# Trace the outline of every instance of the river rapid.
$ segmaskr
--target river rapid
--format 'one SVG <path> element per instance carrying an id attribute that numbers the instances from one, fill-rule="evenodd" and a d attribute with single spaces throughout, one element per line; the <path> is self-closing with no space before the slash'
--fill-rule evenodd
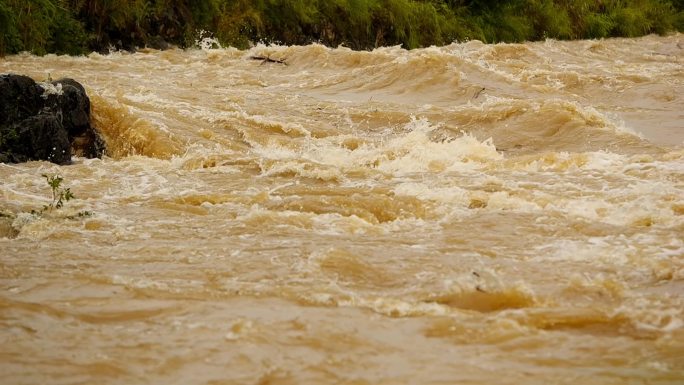
<path id="1" fill-rule="evenodd" d="M 634 39 L 486 45 L 476 41 L 409 51 L 394 47 L 365 52 L 320 46 L 258 46 L 246 51 L 227 48 L 92 54 L 84 57 L 15 55 L 0 59 L 0 72 L 22 73 L 37 79 L 71 77 L 83 83 L 91 97 L 94 123 L 106 139 L 109 153 L 104 159 L 74 158 L 74 165 L 58 166 L 44 162 L 0 166 L 0 284 L 0 384 L 8 384 L 683 384 L 684 376 L 684 34 Z M 59 174 L 77 198 L 41 217 L 29 214 L 52 200 L 43 174 Z"/>

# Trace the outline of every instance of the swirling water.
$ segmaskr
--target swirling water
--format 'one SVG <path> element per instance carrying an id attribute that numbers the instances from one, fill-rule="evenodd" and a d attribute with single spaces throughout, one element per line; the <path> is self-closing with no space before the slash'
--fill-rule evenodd
<path id="1" fill-rule="evenodd" d="M 0 71 L 27 74 L 37 79 L 71 77 L 83 83 L 91 96 L 94 122 L 106 138 L 110 155 L 102 160 L 77 158 L 67 167 L 41 162 L 0 166 L 0 257 L 0 380 L 1 384 L 146 383 L 183 384 L 566 384 L 681 384 L 684 379 L 684 41 L 683 35 L 635 39 L 486 45 L 476 41 L 410 51 L 394 47 L 365 52 L 319 46 L 257 46 L 245 52 L 229 48 L 97 54 L 82 57 L 17 55 L 0 59 Z M 78 198 L 41 218 L 27 214 L 50 201 L 43 173 L 60 174 Z M 254 56 L 283 60 L 283 64 L 256 60 Z"/>

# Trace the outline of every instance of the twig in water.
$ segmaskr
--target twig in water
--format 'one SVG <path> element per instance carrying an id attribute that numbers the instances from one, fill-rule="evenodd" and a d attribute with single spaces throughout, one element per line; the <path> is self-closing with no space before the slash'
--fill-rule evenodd
<path id="1" fill-rule="evenodd" d="M 263 62 L 260 64 L 268 63 L 272 63 L 288 65 L 287 64 L 285 60 L 287 59 L 273 59 L 269 57 L 271 56 L 250 56 L 250 59 L 255 60 L 260 60 Z"/>
<path id="2" fill-rule="evenodd" d="M 483 87 L 483 88 L 476 92 L 476 93 L 472 98 L 473 100 L 478 98 L 478 97 L 487 89 Z"/>

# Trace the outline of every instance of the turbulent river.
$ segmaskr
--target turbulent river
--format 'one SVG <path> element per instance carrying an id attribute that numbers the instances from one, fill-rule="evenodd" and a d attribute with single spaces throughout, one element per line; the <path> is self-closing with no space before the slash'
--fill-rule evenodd
<path id="1" fill-rule="evenodd" d="M 634 39 L 487 45 L 476 41 L 410 51 L 394 47 L 365 52 L 320 46 L 257 46 L 247 51 L 226 48 L 39 57 L 24 54 L 0 59 L 0 71 L 25 74 L 37 79 L 71 77 L 83 83 L 91 97 L 94 123 L 106 139 L 109 153 L 104 159 L 75 158 L 71 166 L 58 166 L 44 162 L 0 166 L 0 300 L 0 384 L 18 384 L 683 384 L 684 372 L 684 34 Z M 41 217 L 28 214 L 51 201 L 44 174 L 60 174 L 77 199 Z"/>

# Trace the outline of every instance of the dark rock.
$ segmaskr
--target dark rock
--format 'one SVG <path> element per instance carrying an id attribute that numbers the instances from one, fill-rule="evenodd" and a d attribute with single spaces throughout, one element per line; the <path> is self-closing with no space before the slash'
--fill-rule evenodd
<path id="1" fill-rule="evenodd" d="M 158 36 L 154 36 L 154 37 L 149 38 L 146 43 L 146 46 L 153 49 L 160 50 L 166 50 L 170 48 L 170 47 L 169 43 L 165 41 L 162 37 Z"/>
<path id="2" fill-rule="evenodd" d="M 43 103 L 41 96 L 44 90 L 30 78 L 25 76 L 17 75 L 0 75 L 0 126 L 15 122 L 37 114 L 42 109 Z"/>
<path id="3" fill-rule="evenodd" d="M 61 95 L 51 94 L 46 98 L 45 106 L 52 111 L 61 111 L 62 122 L 70 136 L 80 136 L 90 129 L 90 101 L 82 85 L 72 79 L 67 78 L 50 83 L 56 87 L 61 86 Z"/>
<path id="4" fill-rule="evenodd" d="M 59 164 L 68 164 L 71 159 L 71 146 L 67 132 L 56 116 L 48 114 L 39 114 L 25 119 L 17 123 L 7 126 L 7 130 L 11 135 L 3 135 L 3 143 L 0 143 L 0 162 L 18 163 L 33 160 L 47 160 Z"/>
<path id="5" fill-rule="evenodd" d="M 46 160 L 60 164 L 70 163 L 72 153 L 90 158 L 101 157 L 104 151 L 104 142 L 98 132 L 90 124 L 90 101 L 82 85 L 72 79 L 63 79 L 50 83 L 37 84 L 30 78 L 22 75 L 0 75 L 0 162 L 23 162 L 31 160 Z"/>
<path id="6" fill-rule="evenodd" d="M 62 95 L 49 95 L 46 101 L 46 106 L 52 111 L 57 111 L 68 134 L 74 155 L 90 158 L 101 157 L 105 149 L 105 142 L 96 130 L 93 129 L 90 122 L 90 101 L 83 86 L 75 80 L 68 78 L 64 78 L 51 83 L 56 87 L 61 86 Z"/>

